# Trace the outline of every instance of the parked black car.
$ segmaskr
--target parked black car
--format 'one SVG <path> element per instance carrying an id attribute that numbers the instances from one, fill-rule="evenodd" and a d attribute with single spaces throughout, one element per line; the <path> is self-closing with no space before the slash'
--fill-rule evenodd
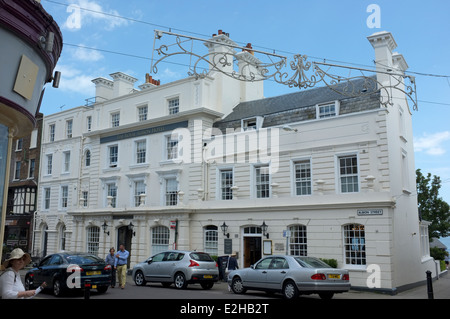
<path id="1" fill-rule="evenodd" d="M 87 280 L 90 282 L 92 289 L 96 289 L 101 293 L 106 292 L 111 282 L 111 266 L 106 264 L 104 260 L 92 254 L 84 253 L 78 253 L 64 252 L 49 255 L 42 259 L 38 264 L 34 264 L 32 269 L 27 272 L 25 276 L 25 285 L 26 289 L 34 289 L 39 286 L 44 282 L 48 283 L 46 287 L 52 289 L 55 296 L 59 296 L 69 289 L 77 289 L 84 288 Z"/>

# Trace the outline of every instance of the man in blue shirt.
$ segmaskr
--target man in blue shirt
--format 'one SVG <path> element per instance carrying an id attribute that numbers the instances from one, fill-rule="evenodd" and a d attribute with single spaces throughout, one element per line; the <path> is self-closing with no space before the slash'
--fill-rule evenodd
<path id="1" fill-rule="evenodd" d="M 105 262 L 111 266 L 111 288 L 114 288 L 116 283 L 116 270 L 115 265 L 116 261 L 115 250 L 112 246 L 110 249 L 110 253 L 106 256 L 105 261 Z"/>
<path id="2" fill-rule="evenodd" d="M 127 265 L 127 260 L 129 256 L 129 253 L 125 248 L 123 244 L 120 244 L 119 249 L 116 255 L 115 262 L 115 267 L 117 270 L 117 275 L 119 283 L 119 286 L 123 289 L 124 289 L 126 281 Z"/>

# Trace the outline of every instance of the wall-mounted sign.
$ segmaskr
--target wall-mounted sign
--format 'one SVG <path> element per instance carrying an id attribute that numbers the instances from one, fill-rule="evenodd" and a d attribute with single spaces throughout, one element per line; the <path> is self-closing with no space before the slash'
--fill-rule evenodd
<path id="1" fill-rule="evenodd" d="M 357 210 L 357 215 L 359 216 L 376 215 L 383 215 L 383 210 L 381 209 L 367 209 L 363 210 Z"/>
<path id="2" fill-rule="evenodd" d="M 17 74 L 13 90 L 25 98 L 31 101 L 36 81 L 39 69 L 39 67 L 29 58 L 25 55 L 22 55 L 21 60 Z"/>
<path id="3" fill-rule="evenodd" d="M 225 238 L 224 241 L 224 254 L 230 255 L 231 253 L 232 255 L 232 239 L 229 239 Z"/>

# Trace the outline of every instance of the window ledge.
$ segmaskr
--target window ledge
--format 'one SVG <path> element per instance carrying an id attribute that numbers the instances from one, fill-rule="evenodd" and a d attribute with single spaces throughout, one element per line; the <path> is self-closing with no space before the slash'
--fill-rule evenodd
<path id="1" fill-rule="evenodd" d="M 148 163 L 141 163 L 137 164 L 132 164 L 128 167 L 131 169 L 147 168 L 149 168 L 150 164 Z"/>
<path id="2" fill-rule="evenodd" d="M 351 271 L 357 271 L 366 272 L 367 270 L 367 265 L 343 265 L 343 267 L 341 268 Z"/>
<path id="3" fill-rule="evenodd" d="M 120 167 L 116 166 L 117 167 L 106 167 L 102 169 L 102 172 L 109 172 L 120 171 Z"/>
<path id="4" fill-rule="evenodd" d="M 421 263 L 425 263 L 430 261 L 433 260 L 435 260 L 430 256 L 423 256 L 421 259 Z"/>
<path id="5" fill-rule="evenodd" d="M 159 162 L 159 163 L 162 167 L 164 165 L 177 164 L 181 164 L 184 162 L 180 159 L 174 159 L 170 160 L 164 160 Z"/>

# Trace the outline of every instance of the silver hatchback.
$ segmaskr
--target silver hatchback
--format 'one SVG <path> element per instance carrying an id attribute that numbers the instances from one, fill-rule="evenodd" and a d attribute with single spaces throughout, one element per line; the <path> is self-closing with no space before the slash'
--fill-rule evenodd
<path id="1" fill-rule="evenodd" d="M 132 277 L 136 285 L 142 286 L 149 282 L 161 282 L 164 287 L 169 287 L 172 283 L 177 289 L 182 289 L 186 288 L 188 284 L 195 283 L 200 283 L 203 289 L 209 289 L 213 287 L 214 283 L 218 281 L 219 274 L 218 265 L 210 255 L 206 253 L 193 251 L 186 251 L 172 250 L 159 253 L 142 262 L 135 265 L 132 272 Z"/>

